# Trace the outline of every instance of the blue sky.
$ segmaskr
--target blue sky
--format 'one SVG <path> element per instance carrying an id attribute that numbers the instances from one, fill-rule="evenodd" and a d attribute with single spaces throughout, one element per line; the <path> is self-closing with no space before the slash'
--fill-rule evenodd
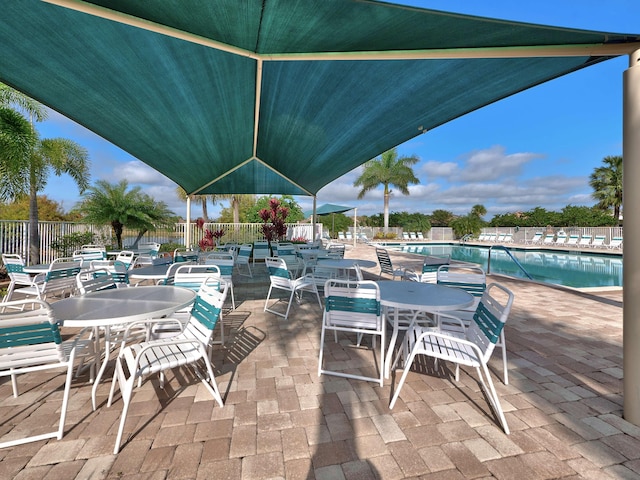
<path id="1" fill-rule="evenodd" d="M 484 204 L 488 211 L 487 220 L 496 214 L 530 209 L 538 205 L 556 211 L 567 205 L 594 205 L 587 179 L 606 155 L 622 155 L 622 76 L 629 59 L 624 56 L 587 68 L 525 91 L 441 126 L 398 147 L 400 155 L 416 155 L 421 161 L 413 168 L 421 183 L 410 187 L 410 196 L 392 195 L 390 210 L 429 213 L 436 209 L 443 209 L 465 215 L 474 204 Z M 640 33 L 640 2 L 633 0 L 539 0 L 533 2 L 519 2 L 511 0 L 404 0 L 393 2 L 440 10 L 533 23 L 621 33 Z M 63 137 L 73 139 L 89 150 L 92 167 L 91 180 L 105 179 L 112 182 L 125 178 L 158 200 L 164 200 L 177 214 L 184 215 L 186 204 L 177 198 L 174 183 L 125 152 L 82 127 L 52 111 L 48 120 L 38 125 L 42 138 Z M 357 207 L 359 216 L 383 212 L 382 189 L 370 192 L 361 200 L 357 200 L 358 191 L 352 184 L 361 171 L 356 169 L 324 187 L 318 194 L 318 204 L 331 203 Z M 67 211 L 78 201 L 78 189 L 68 177 L 51 177 L 44 194 L 61 203 Z M 304 210 L 312 209 L 311 197 L 295 197 Z M 209 215 L 214 217 L 227 202 L 209 208 Z M 196 217 L 202 213 L 194 205 L 191 216 Z"/>

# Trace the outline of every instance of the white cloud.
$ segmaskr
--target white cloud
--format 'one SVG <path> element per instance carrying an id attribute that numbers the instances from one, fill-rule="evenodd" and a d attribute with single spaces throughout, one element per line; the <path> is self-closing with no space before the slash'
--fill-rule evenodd
<path id="1" fill-rule="evenodd" d="M 543 158 L 543 155 L 535 153 L 523 153 L 505 154 L 505 147 L 497 145 L 487 149 L 474 151 L 465 156 L 464 161 L 464 166 L 461 171 L 458 179 L 449 178 L 450 181 L 475 182 L 494 180 L 502 178 L 519 176 L 522 172 L 522 167 L 534 159 Z"/>
<path id="2" fill-rule="evenodd" d="M 444 178 L 448 179 L 456 176 L 459 171 L 458 163 L 450 162 L 444 162 L 428 161 L 421 167 L 420 171 L 425 174 L 426 174 L 428 178 Z"/>

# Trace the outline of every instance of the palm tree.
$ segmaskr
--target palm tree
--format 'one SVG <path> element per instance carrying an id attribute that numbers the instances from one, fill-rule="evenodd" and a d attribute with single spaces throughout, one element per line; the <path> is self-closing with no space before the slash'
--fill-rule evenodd
<path id="1" fill-rule="evenodd" d="M 202 207 L 203 217 L 205 223 L 209 221 L 207 207 L 209 200 L 214 206 L 218 200 L 218 196 L 212 194 L 206 195 L 197 195 L 190 195 L 191 201 L 195 200 L 200 201 Z M 177 195 L 181 200 L 186 201 L 188 196 L 186 192 L 182 187 L 178 186 L 176 190 Z"/>
<path id="2" fill-rule="evenodd" d="M 33 126 L 33 121 L 46 118 L 46 111 L 43 106 L 5 85 L 0 84 L 0 174 L 0 196 L 4 199 L 17 199 L 28 194 L 30 200 L 29 217 L 29 256 L 32 263 L 40 263 L 37 193 L 44 189 L 51 171 L 58 176 L 64 173 L 68 174 L 74 179 L 81 193 L 88 187 L 89 172 L 88 151 L 71 140 L 59 138 L 53 139 L 40 139 Z M 20 111 L 9 108 L 12 104 L 23 110 L 30 116 L 30 123 Z"/>
<path id="3" fill-rule="evenodd" d="M 389 216 L 389 199 L 392 192 L 388 187 L 391 185 L 398 189 L 404 195 L 409 195 L 408 184 L 418 184 L 419 180 L 415 176 L 411 166 L 417 163 L 419 160 L 416 156 L 406 157 L 399 157 L 395 148 L 385 152 L 378 158 L 370 160 L 364 164 L 364 172 L 354 181 L 354 186 L 360 186 L 362 188 L 358 195 L 358 199 L 362 199 L 367 192 L 376 189 L 381 183 L 384 187 L 384 228 L 385 234 L 388 230 Z"/>
<path id="4" fill-rule="evenodd" d="M 593 196 L 598 202 L 597 207 L 607 211 L 613 206 L 613 215 L 617 222 L 619 222 L 620 210 L 622 203 L 623 191 L 623 160 L 622 156 L 608 156 L 603 159 L 604 166 L 596 167 L 590 177 L 589 184 L 594 190 Z"/>
<path id="5" fill-rule="evenodd" d="M 481 204 L 477 204 L 472 207 L 472 208 L 469 215 L 473 215 L 479 218 L 482 218 L 487 212 L 487 210 L 485 206 Z"/>
<path id="6" fill-rule="evenodd" d="M 141 188 L 137 186 L 128 190 L 128 182 L 123 180 L 116 184 L 111 184 L 104 180 L 98 180 L 96 184 L 88 189 L 79 207 L 79 211 L 84 215 L 84 222 L 99 224 L 110 224 L 116 237 L 117 247 L 122 249 L 122 235 L 124 227 L 133 228 L 139 230 L 136 242 L 149 230 L 154 230 L 157 226 L 175 221 L 175 214 L 169 210 L 165 202 L 157 202 L 151 197 L 141 192 Z"/>

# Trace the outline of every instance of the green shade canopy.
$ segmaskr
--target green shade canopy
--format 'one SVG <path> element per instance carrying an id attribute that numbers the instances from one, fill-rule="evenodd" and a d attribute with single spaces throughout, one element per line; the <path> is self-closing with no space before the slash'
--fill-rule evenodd
<path id="1" fill-rule="evenodd" d="M 324 215 L 328 215 L 336 213 L 342 213 L 353 209 L 356 207 L 343 206 L 331 204 L 324 204 L 316 209 L 316 215 L 322 216 Z M 304 212 L 306 217 L 313 215 L 313 211 L 312 210 Z"/>
<path id="2" fill-rule="evenodd" d="M 453 119 L 525 89 L 638 48 L 639 36 L 542 26 L 475 17 L 365 0 L 154 0 L 89 0 L 13 0 L 3 3 L 0 24 L 0 80 L 34 98 L 107 139 L 176 182 L 189 194 L 272 194 L 315 195 L 323 186 L 381 153 Z"/>

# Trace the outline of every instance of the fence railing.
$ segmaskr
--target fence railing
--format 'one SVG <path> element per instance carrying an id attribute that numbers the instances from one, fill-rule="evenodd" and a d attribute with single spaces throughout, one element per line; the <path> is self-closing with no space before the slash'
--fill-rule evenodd
<path id="1" fill-rule="evenodd" d="M 114 247 L 117 243 L 110 226 L 98 226 L 84 223 L 66 222 L 50 222 L 40 221 L 39 225 L 40 243 L 40 260 L 44 263 L 48 263 L 61 256 L 71 255 L 75 247 L 79 249 L 80 245 L 70 245 L 66 252 L 52 247 L 64 237 L 69 235 L 90 232 L 93 236 L 93 242 Z M 204 229 L 217 230 L 224 230 L 226 234 L 220 239 L 221 243 L 229 242 L 246 243 L 264 239 L 262 231 L 262 224 L 206 223 L 201 231 L 195 224 L 191 223 L 190 228 L 192 245 L 196 245 L 204 237 Z M 30 265 L 29 242 L 29 221 L 0 220 L 0 253 L 16 253 L 22 255 L 26 262 Z M 186 223 L 177 223 L 172 227 L 146 232 L 141 241 L 163 243 L 172 243 L 184 246 L 185 231 L 187 227 Z M 313 240 L 313 226 L 309 224 L 288 224 L 287 239 L 298 239 Z M 123 234 L 123 247 L 132 246 L 139 232 L 130 229 L 124 229 Z M 321 229 L 322 225 L 318 223 L 317 228 Z"/>

